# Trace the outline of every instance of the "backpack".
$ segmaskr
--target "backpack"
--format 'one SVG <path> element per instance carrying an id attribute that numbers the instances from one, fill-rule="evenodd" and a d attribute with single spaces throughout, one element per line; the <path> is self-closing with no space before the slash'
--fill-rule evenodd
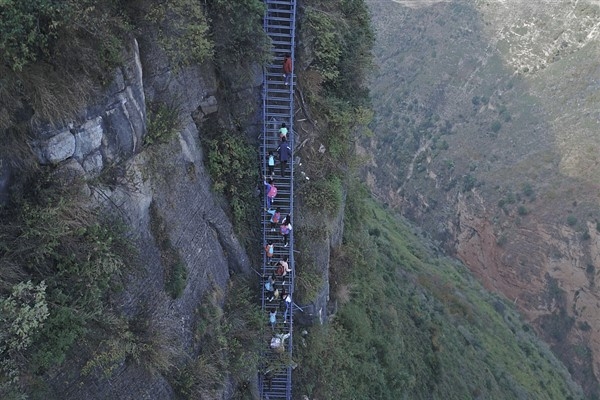
<path id="1" fill-rule="evenodd" d="M 267 192 L 267 197 L 271 198 L 272 200 L 277 194 L 277 189 L 274 185 L 270 185 L 270 188 L 268 194 Z"/>
<path id="2" fill-rule="evenodd" d="M 280 276 L 283 276 L 285 272 L 285 268 L 281 265 L 279 265 L 276 271 L 276 274 Z"/>
<path id="3" fill-rule="evenodd" d="M 271 221 L 271 222 L 276 224 L 277 223 L 278 223 L 280 218 L 280 214 L 281 213 L 277 212 L 272 216 Z"/>
<path id="4" fill-rule="evenodd" d="M 273 245 L 266 245 L 265 248 L 267 257 L 272 257 L 273 255 L 274 248 Z"/>

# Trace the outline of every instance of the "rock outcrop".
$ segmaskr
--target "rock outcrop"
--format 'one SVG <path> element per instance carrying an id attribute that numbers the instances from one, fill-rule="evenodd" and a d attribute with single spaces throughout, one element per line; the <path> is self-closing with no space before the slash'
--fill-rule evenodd
<path id="1" fill-rule="evenodd" d="M 151 326 L 170 341 L 169 345 L 179 349 L 175 362 L 181 364 L 187 362 L 189 355 L 193 355 L 198 305 L 209 288 L 221 287 L 225 292 L 230 275 L 250 272 L 250 261 L 234 234 L 231 223 L 218 199 L 211 190 L 211 181 L 204 167 L 200 138 L 202 133 L 192 118 L 226 111 L 218 105 L 217 79 L 210 65 L 202 67 L 195 66 L 173 71 L 166 57 L 155 43 L 142 39 L 140 45 L 135 41 L 124 65 L 115 71 L 115 78 L 99 103 L 86 105 L 79 118 L 58 129 L 38 129 L 31 143 L 40 165 L 54 165 L 57 176 L 74 183 L 73 176 L 84 181 L 83 187 L 93 204 L 119 216 L 127 223 L 131 235 L 139 251 L 143 269 L 130 276 L 118 302 L 122 313 L 132 318 L 148 314 Z M 110 378 L 79 374 L 83 363 L 75 360 L 51 373 L 50 385 L 57 397 L 68 399 L 92 398 L 151 399 L 174 399 L 174 392 L 166 378 L 135 363 L 123 363 Z M 159 102 L 176 106 L 179 111 L 179 128 L 175 138 L 164 144 L 143 147 L 147 117 L 146 103 Z M 167 241 L 178 254 L 187 272 L 186 287 L 177 299 L 170 298 L 165 291 L 165 279 L 169 266 L 163 263 L 159 241 Z M 166 237 L 157 237 L 151 225 L 161 223 Z M 256 87 L 247 87 L 248 92 Z"/>

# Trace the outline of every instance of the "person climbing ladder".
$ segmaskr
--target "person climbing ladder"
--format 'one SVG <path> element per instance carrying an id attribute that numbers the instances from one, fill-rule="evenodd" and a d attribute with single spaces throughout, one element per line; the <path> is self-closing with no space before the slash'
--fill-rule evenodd
<path id="1" fill-rule="evenodd" d="M 283 63 L 284 81 L 284 85 L 289 85 L 291 81 L 292 74 L 293 68 L 291 55 L 289 52 L 284 58 Z"/>

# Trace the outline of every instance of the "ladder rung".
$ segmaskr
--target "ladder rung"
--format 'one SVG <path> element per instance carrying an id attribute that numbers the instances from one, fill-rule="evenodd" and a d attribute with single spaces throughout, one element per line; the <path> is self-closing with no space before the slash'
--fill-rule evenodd
<path id="1" fill-rule="evenodd" d="M 288 14 L 292 14 L 294 13 L 293 9 L 289 9 L 279 8 L 268 7 L 267 10 L 269 14 L 276 13 Z M 267 18 L 270 19 L 269 15 Z"/>
<path id="2" fill-rule="evenodd" d="M 276 17 L 270 16 L 266 18 L 270 21 L 278 21 L 289 22 L 290 24 L 289 26 L 291 30 L 292 24 L 292 19 L 289 17 Z"/>
<path id="3" fill-rule="evenodd" d="M 278 29 L 291 30 L 293 29 L 291 25 L 283 25 L 279 24 L 275 25 L 271 24 L 267 24 L 266 26 L 267 30 L 270 29 Z M 270 32 L 267 32 L 267 34 L 270 34 Z"/>
<path id="4" fill-rule="evenodd" d="M 292 44 L 292 42 L 291 41 L 273 40 L 271 42 L 272 45 L 276 45 L 291 46 Z"/>
<path id="5" fill-rule="evenodd" d="M 273 0 L 266 0 L 265 2 L 268 4 L 273 4 L 288 5 L 293 6 L 293 2 L 291 1 Z"/>

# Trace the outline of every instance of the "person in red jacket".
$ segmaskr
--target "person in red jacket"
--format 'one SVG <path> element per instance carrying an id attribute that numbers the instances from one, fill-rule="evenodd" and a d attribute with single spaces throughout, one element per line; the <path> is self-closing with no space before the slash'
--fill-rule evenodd
<path id="1" fill-rule="evenodd" d="M 290 79 L 292 76 L 293 67 L 292 62 L 291 54 L 288 53 L 284 58 L 283 62 L 284 82 L 286 86 L 290 84 Z"/>

